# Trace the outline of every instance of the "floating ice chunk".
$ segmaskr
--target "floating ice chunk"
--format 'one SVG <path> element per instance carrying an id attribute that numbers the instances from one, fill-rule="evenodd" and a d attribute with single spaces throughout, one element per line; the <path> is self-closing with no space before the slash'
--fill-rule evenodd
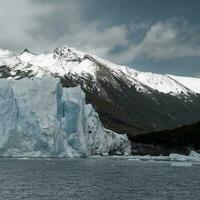
<path id="1" fill-rule="evenodd" d="M 199 158 L 200 160 L 200 154 L 194 151 L 191 151 L 189 155 L 190 157 Z"/>
<path id="2" fill-rule="evenodd" d="M 174 153 L 169 155 L 170 156 L 153 156 L 147 155 L 141 156 L 137 155 L 131 156 L 132 155 L 125 157 L 130 161 L 134 161 L 138 160 L 143 161 L 168 161 L 174 163 L 173 165 L 177 165 L 175 164 L 177 163 L 181 163 L 179 162 L 186 163 L 187 166 L 187 163 L 200 163 L 200 154 L 192 150 L 188 156 Z"/>
<path id="3" fill-rule="evenodd" d="M 173 153 L 175 154 L 170 154 L 169 157 L 171 161 L 180 161 L 181 162 L 188 161 L 188 156 L 183 155 L 179 154 L 177 154 Z"/>
<path id="4" fill-rule="evenodd" d="M 192 165 L 192 163 L 190 162 L 172 162 L 171 165 L 173 167 L 191 167 Z"/>
<path id="5" fill-rule="evenodd" d="M 171 161 L 175 161 L 184 162 L 188 161 L 195 162 L 200 162 L 200 154 L 196 153 L 198 152 L 193 151 L 192 150 L 188 156 L 179 154 L 170 154 L 170 156 L 169 156 Z"/>

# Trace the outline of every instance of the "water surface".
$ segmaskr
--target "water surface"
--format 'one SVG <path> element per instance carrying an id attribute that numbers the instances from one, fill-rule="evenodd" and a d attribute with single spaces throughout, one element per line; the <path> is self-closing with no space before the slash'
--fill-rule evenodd
<path id="1" fill-rule="evenodd" d="M 0 199 L 5 200 L 10 199 L 47 200 L 60 200 L 64 199 L 69 200 L 127 200 L 131 199 L 140 200 L 196 200 L 200 199 L 200 165 L 195 165 L 187 167 L 170 166 L 170 163 L 131 161 L 124 159 L 81 159 L 61 160 L 57 159 L 49 160 L 28 160 L 0 159 Z"/>

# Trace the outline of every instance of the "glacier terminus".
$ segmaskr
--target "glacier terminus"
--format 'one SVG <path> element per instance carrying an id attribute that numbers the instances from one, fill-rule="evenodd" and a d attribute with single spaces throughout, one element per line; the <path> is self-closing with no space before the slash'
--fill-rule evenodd
<path id="1" fill-rule="evenodd" d="M 59 79 L 53 78 L 34 78 L 30 79 L 15 80 L 8 80 L 4 79 L 0 80 L 0 156 L 5 157 L 87 157 L 93 155 L 100 155 L 119 154 L 126 155 L 130 154 L 131 145 L 126 135 L 121 135 L 109 130 L 105 129 L 100 120 L 92 105 L 85 103 L 85 95 L 80 87 L 68 88 L 63 88 Z"/>

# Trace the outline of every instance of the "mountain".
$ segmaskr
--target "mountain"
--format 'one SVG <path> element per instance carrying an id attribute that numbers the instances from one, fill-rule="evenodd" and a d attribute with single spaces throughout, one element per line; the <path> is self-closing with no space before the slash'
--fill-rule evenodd
<path id="1" fill-rule="evenodd" d="M 85 95 L 80 87 L 70 88 L 63 88 L 59 79 L 51 78 L 31 78 L 33 79 L 11 80 L 0 80 L 0 157 L 74 157 L 86 157 L 92 155 L 125 154 L 127 156 L 130 152 L 130 143 L 126 135 L 120 135 L 104 128 L 97 114 L 91 105 L 85 103 Z"/>
<path id="2" fill-rule="evenodd" d="M 60 77 L 63 87 L 70 87 L 80 85 L 86 95 L 86 99 L 87 103 L 91 103 L 99 114 L 101 120 L 106 128 L 108 128 L 119 133 L 127 133 L 131 136 L 141 134 L 172 128 L 195 122 L 200 120 L 200 79 L 196 78 L 183 77 L 142 72 L 133 69 L 126 66 L 117 65 L 94 55 L 84 53 L 73 48 L 65 47 L 60 47 L 51 52 L 45 52 L 37 55 L 32 53 L 27 49 L 19 55 L 7 50 L 0 50 L 0 78 L 15 79 L 20 79 L 26 77 Z"/>

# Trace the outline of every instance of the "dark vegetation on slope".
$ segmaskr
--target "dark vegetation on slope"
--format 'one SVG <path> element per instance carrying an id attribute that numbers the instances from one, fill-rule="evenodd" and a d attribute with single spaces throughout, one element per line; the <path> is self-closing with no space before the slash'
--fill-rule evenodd
<path id="1" fill-rule="evenodd" d="M 200 151 L 200 122 L 194 124 L 182 126 L 182 127 L 169 130 L 165 130 L 163 131 L 140 135 L 133 137 L 131 137 L 131 140 L 138 144 L 133 144 L 133 148 L 136 154 L 144 154 L 149 153 L 155 155 L 164 154 L 168 154 L 174 152 L 182 153 L 187 154 L 192 150 Z"/>

